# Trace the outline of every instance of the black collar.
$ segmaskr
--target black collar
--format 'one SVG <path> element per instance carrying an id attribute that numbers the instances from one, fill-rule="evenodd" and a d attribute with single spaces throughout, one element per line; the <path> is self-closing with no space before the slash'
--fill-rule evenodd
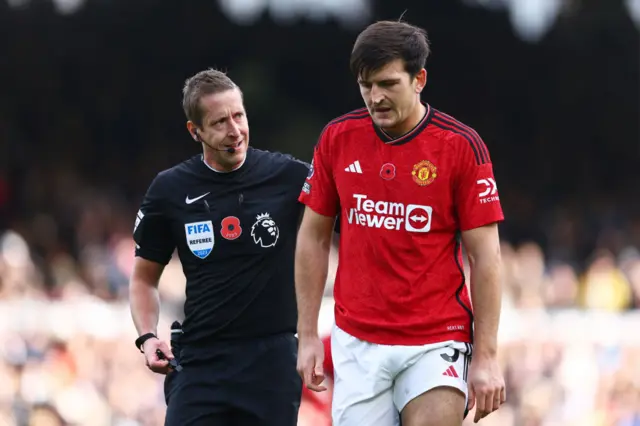
<path id="1" fill-rule="evenodd" d="M 380 128 L 372 121 L 374 129 L 377 135 L 385 144 L 394 145 L 399 145 L 407 143 L 414 139 L 418 135 L 426 128 L 431 120 L 433 113 L 433 108 L 431 108 L 429 104 L 422 102 L 426 109 L 425 115 L 422 119 L 413 129 L 401 136 L 394 138 L 389 135 Z"/>

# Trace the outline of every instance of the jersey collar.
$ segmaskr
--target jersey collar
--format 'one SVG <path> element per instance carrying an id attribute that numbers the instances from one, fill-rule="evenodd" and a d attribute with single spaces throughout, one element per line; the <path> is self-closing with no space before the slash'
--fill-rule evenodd
<path id="1" fill-rule="evenodd" d="M 204 160 L 203 154 L 201 157 L 201 160 L 207 168 L 216 173 L 223 174 L 225 174 L 232 173 L 238 170 L 244 165 L 246 161 L 248 156 L 248 151 L 245 155 L 245 157 L 241 163 L 234 169 L 229 171 L 224 171 L 218 170 L 212 167 L 207 163 Z"/>
<path id="2" fill-rule="evenodd" d="M 426 107 L 426 112 L 422 119 L 413 129 L 401 136 L 395 138 L 389 135 L 380 128 L 372 121 L 374 129 L 377 135 L 385 144 L 394 145 L 399 145 L 407 143 L 414 139 L 418 135 L 427 127 L 433 114 L 433 110 L 430 105 L 424 102 L 420 102 Z"/>
<path id="3" fill-rule="evenodd" d="M 246 174 L 252 167 L 255 161 L 254 155 L 252 147 L 248 147 L 247 150 L 244 162 L 237 168 L 228 172 L 223 172 L 212 169 L 209 165 L 204 162 L 203 154 L 198 154 L 196 157 L 200 170 L 202 170 L 204 174 L 210 178 L 227 181 L 236 179 Z"/>

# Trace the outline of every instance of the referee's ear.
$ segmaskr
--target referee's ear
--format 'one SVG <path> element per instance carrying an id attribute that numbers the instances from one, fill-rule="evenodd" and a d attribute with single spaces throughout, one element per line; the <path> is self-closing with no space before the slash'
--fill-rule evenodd
<path id="1" fill-rule="evenodd" d="M 186 124 L 187 129 L 190 135 L 193 139 L 195 141 L 199 143 L 201 142 L 198 133 L 198 129 L 196 125 L 191 121 L 189 119 Z"/>

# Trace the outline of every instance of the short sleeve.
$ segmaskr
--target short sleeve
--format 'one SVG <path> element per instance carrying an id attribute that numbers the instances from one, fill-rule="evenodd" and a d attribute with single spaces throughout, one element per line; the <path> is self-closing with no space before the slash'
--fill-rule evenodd
<path id="1" fill-rule="evenodd" d="M 309 172 L 311 165 L 308 163 L 290 156 L 290 172 L 289 176 L 293 177 L 292 184 L 297 185 L 297 190 L 303 184 L 306 178 L 309 174 Z"/>
<path id="2" fill-rule="evenodd" d="M 456 156 L 458 163 L 455 191 L 455 206 L 459 227 L 463 231 L 502 221 L 504 217 L 491 161 L 487 147 L 477 133 L 473 132 L 473 137 L 466 138 L 461 136 L 461 140 L 457 141 L 458 155 Z"/>
<path id="3" fill-rule="evenodd" d="M 339 200 L 333 176 L 330 146 L 331 128 L 327 127 L 323 132 L 315 149 L 313 158 L 308 175 L 304 183 L 298 200 L 317 213 L 329 217 L 334 217 L 338 212 Z"/>
<path id="4" fill-rule="evenodd" d="M 169 261 L 175 248 L 175 244 L 171 232 L 171 224 L 165 213 L 164 206 L 164 198 L 159 175 L 154 180 L 150 186 L 142 202 L 135 221 L 133 236 L 136 246 L 135 254 L 139 257 L 161 264 L 166 265 Z"/>

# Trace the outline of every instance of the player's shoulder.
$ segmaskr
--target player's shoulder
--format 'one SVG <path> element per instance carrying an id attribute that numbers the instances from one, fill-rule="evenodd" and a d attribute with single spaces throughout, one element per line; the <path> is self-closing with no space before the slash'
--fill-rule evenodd
<path id="1" fill-rule="evenodd" d="M 333 139 L 340 136 L 345 136 L 354 132 L 356 132 L 371 125 L 371 118 L 367 108 L 360 108 L 339 116 L 333 119 L 326 124 L 322 131 L 321 136 L 328 135 Z"/>
<path id="2" fill-rule="evenodd" d="M 482 138 L 476 130 L 471 126 L 438 109 L 431 107 L 431 113 L 430 122 L 431 132 L 428 134 L 438 137 L 445 143 L 449 145 L 456 151 L 472 150 L 477 158 L 479 164 L 490 161 L 489 158 L 487 148 Z"/>
<path id="3" fill-rule="evenodd" d="M 441 134 L 449 139 L 457 141 L 464 141 L 465 138 L 481 139 L 477 131 L 469 125 L 438 109 L 431 107 L 430 125 L 441 131 Z"/>

